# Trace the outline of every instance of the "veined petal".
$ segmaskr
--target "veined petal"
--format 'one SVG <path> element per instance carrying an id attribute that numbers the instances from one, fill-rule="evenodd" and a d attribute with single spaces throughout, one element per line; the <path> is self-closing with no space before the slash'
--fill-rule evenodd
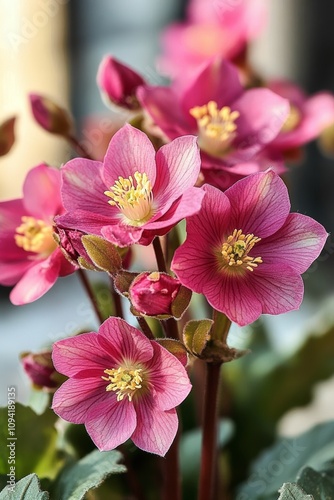
<path id="1" fill-rule="evenodd" d="M 270 237 L 263 240 L 257 244 L 256 248 L 259 255 L 261 255 L 263 262 L 270 264 L 281 263 L 290 267 L 299 274 L 305 272 L 312 263 L 319 255 L 324 245 L 328 235 L 323 226 L 310 217 L 296 213 L 291 213 L 287 218 L 283 227 Z"/>
<path id="2" fill-rule="evenodd" d="M 131 176 L 133 177 L 135 172 L 146 173 L 149 180 L 152 186 L 154 185 L 156 178 L 155 151 L 153 146 L 146 134 L 128 124 L 127 124 L 114 134 L 111 140 L 104 159 L 102 176 L 108 189 L 115 184 L 119 177 L 128 178 Z"/>
<path id="3" fill-rule="evenodd" d="M 88 433 L 100 451 L 107 451 L 115 448 L 126 441 L 132 436 L 137 424 L 136 412 L 132 403 L 125 398 L 121 401 L 117 401 L 116 395 L 107 391 L 107 399 L 91 407 L 86 416 L 85 425 Z"/>
<path id="4" fill-rule="evenodd" d="M 140 239 L 143 232 L 143 227 L 135 227 L 127 225 L 123 223 L 117 223 L 117 224 L 105 226 L 101 227 L 101 234 L 105 239 L 118 246 L 123 248 L 131 245 L 137 243 Z"/>
<path id="5" fill-rule="evenodd" d="M 152 398 L 148 397 L 145 397 L 136 404 L 137 426 L 131 438 L 134 443 L 142 450 L 162 456 L 166 454 L 172 443 L 176 435 L 178 424 L 178 418 L 175 408 L 167 411 L 162 411 L 154 405 Z"/>
<path id="6" fill-rule="evenodd" d="M 257 237 L 264 238 L 273 234 L 282 227 L 289 213 L 290 207 L 289 195 L 286 186 L 280 177 L 271 170 L 270 171 L 255 173 L 237 182 L 225 192 L 231 203 L 231 216 L 235 229 L 242 229 L 244 234 L 253 234 Z"/>
<path id="7" fill-rule="evenodd" d="M 23 188 L 23 193 L 24 197 L 23 201 L 25 209 L 29 214 L 39 219 L 50 220 L 50 217 L 60 214 L 64 211 L 62 204 L 60 192 L 61 178 L 59 170 L 48 166 L 44 164 L 41 164 L 29 171 L 26 177 Z M 22 215 L 27 215 L 26 213 L 22 213 Z"/>
<path id="8" fill-rule="evenodd" d="M 106 207 L 110 212 L 110 216 L 102 215 L 97 212 L 92 212 L 78 209 L 68 212 L 63 215 L 56 218 L 56 222 L 59 227 L 66 228 L 73 228 L 88 233 L 99 235 L 101 234 L 101 229 L 104 225 L 119 224 L 119 218 L 118 209 L 108 204 L 106 199 Z"/>
<path id="9" fill-rule="evenodd" d="M 86 421 L 88 410 L 102 400 L 111 396 L 110 393 L 105 392 L 105 382 L 100 377 L 91 377 L 93 378 L 77 379 L 70 379 L 63 383 L 61 387 L 56 391 L 53 398 L 52 407 L 53 411 L 63 419 L 76 424 L 83 423 Z"/>

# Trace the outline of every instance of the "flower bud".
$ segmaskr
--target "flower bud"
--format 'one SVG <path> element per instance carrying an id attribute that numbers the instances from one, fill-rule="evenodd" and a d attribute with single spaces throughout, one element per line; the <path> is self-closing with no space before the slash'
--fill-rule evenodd
<path id="1" fill-rule="evenodd" d="M 71 135 L 73 130 L 73 122 L 69 113 L 63 108 L 59 106 L 47 97 L 31 93 L 29 95 L 30 103 L 33 115 L 37 123 L 45 130 L 50 133 L 67 137 Z"/>
<path id="2" fill-rule="evenodd" d="M 4 121 L 0 126 L 0 156 L 4 156 L 5 155 L 9 152 L 13 145 L 15 141 L 14 126 L 16 118 L 17 117 L 12 117 Z"/>
<path id="3" fill-rule="evenodd" d="M 145 272 L 138 275 L 133 281 L 129 289 L 129 298 L 133 307 L 137 313 L 149 316 L 167 316 L 181 317 L 189 303 L 191 295 L 190 290 L 185 298 L 183 291 L 188 289 L 182 286 L 179 280 L 165 273 L 153 272 Z M 174 306 L 178 301 L 178 297 L 182 297 L 182 307 L 178 304 L 177 310 L 178 314 L 174 314 Z"/>
<path id="4" fill-rule="evenodd" d="M 136 89 L 141 85 L 145 83 L 144 79 L 136 72 L 129 67 L 116 60 L 116 59 L 110 56 L 106 56 L 100 64 L 97 75 L 97 83 L 101 91 L 103 97 L 106 99 L 107 103 L 112 103 L 124 108 L 135 111 L 139 109 L 140 105 L 136 97 Z"/>
<path id="5" fill-rule="evenodd" d="M 96 268 L 87 253 L 81 240 L 82 236 L 86 234 L 81 231 L 77 230 L 63 228 L 56 225 L 54 228 L 54 238 L 60 247 L 65 257 L 75 266 L 79 266 L 88 269 L 95 270 Z"/>
<path id="6" fill-rule="evenodd" d="M 33 353 L 29 352 L 22 354 L 21 359 L 24 371 L 28 376 L 36 389 L 42 389 L 50 391 L 59 387 L 64 380 L 64 376 L 57 372 L 54 367 L 51 355 L 51 351 L 43 351 L 38 353 Z"/>

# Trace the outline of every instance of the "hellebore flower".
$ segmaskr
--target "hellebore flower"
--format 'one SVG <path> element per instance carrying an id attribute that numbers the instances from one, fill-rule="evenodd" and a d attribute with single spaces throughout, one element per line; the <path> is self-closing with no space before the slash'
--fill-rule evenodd
<path id="1" fill-rule="evenodd" d="M 99 66 L 97 76 L 97 83 L 104 99 L 107 103 L 110 102 L 118 106 L 134 111 L 140 108 L 139 102 L 136 97 L 136 89 L 145 83 L 144 79 L 139 74 L 129 67 L 111 56 L 105 56 Z"/>
<path id="2" fill-rule="evenodd" d="M 296 213 L 289 213 L 290 205 L 288 193 L 284 182 L 272 171 L 251 175 L 239 181 L 224 193 L 209 185 L 203 187 L 206 193 L 203 202 L 201 211 L 187 220 L 187 239 L 175 252 L 172 267 L 182 284 L 194 291 L 204 295 L 213 308 L 226 314 L 230 320 L 242 326 L 255 321 L 262 313 L 275 315 L 296 309 L 300 306 L 303 296 L 303 282 L 301 276 L 318 256 L 328 236 L 323 226 L 309 217 Z"/>
<path id="3" fill-rule="evenodd" d="M 39 125 L 46 131 L 53 134 L 57 134 L 66 137 L 70 136 L 73 131 L 73 120 L 67 110 L 61 107 L 48 97 L 33 93 L 29 93 L 29 99 L 31 108 L 34 118 Z"/>
<path id="4" fill-rule="evenodd" d="M 62 192 L 64 205 L 68 212 L 56 221 L 62 228 L 66 227 L 101 236 L 120 247 L 128 246 L 134 243 L 149 244 L 156 235 L 166 234 L 180 220 L 198 211 L 204 194 L 200 188 L 193 187 L 198 177 L 200 169 L 200 157 L 195 137 L 182 137 L 164 146 L 156 153 L 152 144 L 144 133 L 127 124 L 118 131 L 112 138 L 103 162 L 94 161 L 80 158 L 73 159 L 62 168 L 63 187 Z"/>
<path id="5" fill-rule="evenodd" d="M 113 449 L 130 438 L 142 450 L 164 456 L 171 445 L 177 432 L 178 420 L 175 407 L 183 401 L 190 391 L 191 385 L 185 369 L 178 359 L 155 341 L 151 341 L 138 330 L 119 318 L 111 317 L 102 324 L 98 333 L 91 332 L 56 342 L 53 348 L 53 359 L 56 370 L 70 377 L 54 395 L 52 408 L 61 418 L 74 423 L 84 423 L 88 433 L 96 445 L 101 451 Z"/>
<path id="6" fill-rule="evenodd" d="M 59 374 L 54 368 L 51 355 L 51 351 L 40 351 L 42 352 L 34 353 L 29 352 L 21 354 L 21 362 L 25 372 L 32 382 L 35 389 L 49 391 L 53 391 L 60 386 L 65 379 L 65 377 Z"/>
<path id="7" fill-rule="evenodd" d="M 23 188 L 23 198 L 0 202 L 0 284 L 7 286 L 16 285 L 10 293 L 10 299 L 13 304 L 20 305 L 34 301 L 46 293 L 53 285 L 59 276 L 65 276 L 75 271 L 75 267 L 67 261 L 58 247 L 53 237 L 53 217 L 64 212 L 60 195 L 60 171 L 42 164 L 35 167 L 28 172 Z"/>
<path id="8" fill-rule="evenodd" d="M 192 0 L 189 4 L 186 22 L 173 23 L 164 30 L 161 41 L 163 53 L 159 60 L 160 69 L 173 77 L 194 69 L 207 60 L 217 56 L 232 60 L 239 56 L 246 48 L 247 42 L 259 35 L 265 23 L 267 7 L 265 0 L 239 0 L 235 1 L 225 0 Z"/>
<path id="9" fill-rule="evenodd" d="M 217 59 L 206 64 L 181 86 L 165 87 L 143 86 L 138 89 L 137 95 L 144 109 L 169 140 L 187 134 L 196 134 L 201 151 L 203 173 L 207 169 L 221 170 L 227 174 L 226 188 L 234 182 L 233 175 L 245 176 L 261 169 L 261 163 L 257 161 L 257 157 L 278 134 L 289 113 L 289 102 L 266 88 L 255 88 L 245 91 L 240 82 L 236 67 L 229 62 Z"/>

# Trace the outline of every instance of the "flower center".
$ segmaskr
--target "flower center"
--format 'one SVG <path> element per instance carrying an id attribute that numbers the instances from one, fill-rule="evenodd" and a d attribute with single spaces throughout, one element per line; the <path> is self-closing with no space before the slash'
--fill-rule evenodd
<path id="1" fill-rule="evenodd" d="M 234 121 L 241 115 L 238 111 L 231 111 L 231 107 L 225 106 L 219 110 L 215 101 L 209 101 L 207 105 L 192 107 L 189 112 L 197 121 L 199 133 L 199 145 L 201 149 L 210 154 L 219 157 L 224 156 L 236 134 L 237 126 Z"/>
<path id="2" fill-rule="evenodd" d="M 263 262 L 261 257 L 257 257 L 253 258 L 248 255 L 250 251 L 261 239 L 251 234 L 244 235 L 241 230 L 237 230 L 235 229 L 232 234 L 228 236 L 226 242 L 222 245 L 221 254 L 223 256 L 224 264 L 230 267 L 238 267 L 245 268 L 251 271 Z"/>
<path id="3" fill-rule="evenodd" d="M 288 116 L 281 129 L 281 132 L 286 133 L 294 130 L 299 124 L 301 120 L 301 114 L 298 108 L 294 105 L 290 104 L 290 111 Z"/>
<path id="4" fill-rule="evenodd" d="M 17 245 L 27 251 L 38 253 L 48 257 L 56 248 L 57 244 L 53 238 L 53 230 L 52 226 L 39 219 L 29 216 L 23 216 L 21 220 L 22 221 L 21 225 L 16 228 L 15 241 Z"/>
<path id="5" fill-rule="evenodd" d="M 140 373 L 144 370 L 140 369 L 142 368 L 136 369 L 125 367 L 120 367 L 117 369 L 107 369 L 103 371 L 109 376 L 107 377 L 102 376 L 103 380 L 110 382 L 106 388 L 106 391 L 112 391 L 116 392 L 117 397 L 117 401 L 121 401 L 126 395 L 131 403 L 134 395 L 138 389 L 142 388 L 142 383 L 143 379 Z"/>
<path id="6" fill-rule="evenodd" d="M 141 173 L 137 171 L 134 174 L 134 180 L 131 175 L 127 178 L 119 177 L 115 184 L 111 187 L 109 191 L 105 191 L 104 194 L 111 198 L 108 203 L 113 206 L 117 206 L 126 219 L 126 223 L 133 226 L 141 226 L 150 219 L 153 213 L 153 196 L 151 184 L 146 173 Z"/>

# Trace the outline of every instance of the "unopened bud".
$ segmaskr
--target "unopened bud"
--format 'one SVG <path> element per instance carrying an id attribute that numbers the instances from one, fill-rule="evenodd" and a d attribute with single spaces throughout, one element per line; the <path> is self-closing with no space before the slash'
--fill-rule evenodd
<path id="1" fill-rule="evenodd" d="M 78 266 L 86 269 L 97 270 L 87 253 L 81 240 L 82 236 L 86 233 L 78 230 L 62 228 L 55 224 L 54 229 L 54 238 L 64 255 L 74 266 Z"/>
<path id="2" fill-rule="evenodd" d="M 28 376 L 36 389 L 52 391 L 59 387 L 64 380 L 64 376 L 57 372 L 54 367 L 51 355 L 51 351 L 43 351 L 38 353 L 30 353 L 30 352 L 22 354 L 21 359 L 22 365 L 25 372 Z"/>
<path id="3" fill-rule="evenodd" d="M 31 93 L 29 95 L 30 103 L 33 115 L 37 123 L 45 130 L 50 133 L 60 135 L 66 137 L 71 136 L 73 129 L 73 121 L 71 116 L 67 110 L 57 105 L 54 101 L 47 97 Z"/>
<path id="4" fill-rule="evenodd" d="M 182 291 L 189 290 L 182 286 L 179 280 L 165 273 L 153 272 L 145 272 L 138 275 L 133 281 L 129 289 L 129 298 L 135 310 L 140 314 L 151 316 L 181 317 L 188 306 L 191 296 L 191 291 L 185 297 Z M 179 303 L 177 309 L 179 315 L 175 315 L 173 306 L 180 296 L 182 297 L 182 308 Z"/>
<path id="5" fill-rule="evenodd" d="M 123 64 L 111 56 L 106 56 L 99 65 L 97 76 L 97 84 L 101 91 L 103 97 L 108 103 L 112 103 L 118 106 L 134 111 L 140 109 L 140 105 L 136 97 L 136 89 L 145 83 L 144 79 L 136 72 L 129 67 Z"/>
<path id="6" fill-rule="evenodd" d="M 4 156 L 5 155 L 9 152 L 13 145 L 15 141 L 14 125 L 15 123 L 16 117 L 12 117 L 3 122 L 0 126 L 0 156 Z"/>

